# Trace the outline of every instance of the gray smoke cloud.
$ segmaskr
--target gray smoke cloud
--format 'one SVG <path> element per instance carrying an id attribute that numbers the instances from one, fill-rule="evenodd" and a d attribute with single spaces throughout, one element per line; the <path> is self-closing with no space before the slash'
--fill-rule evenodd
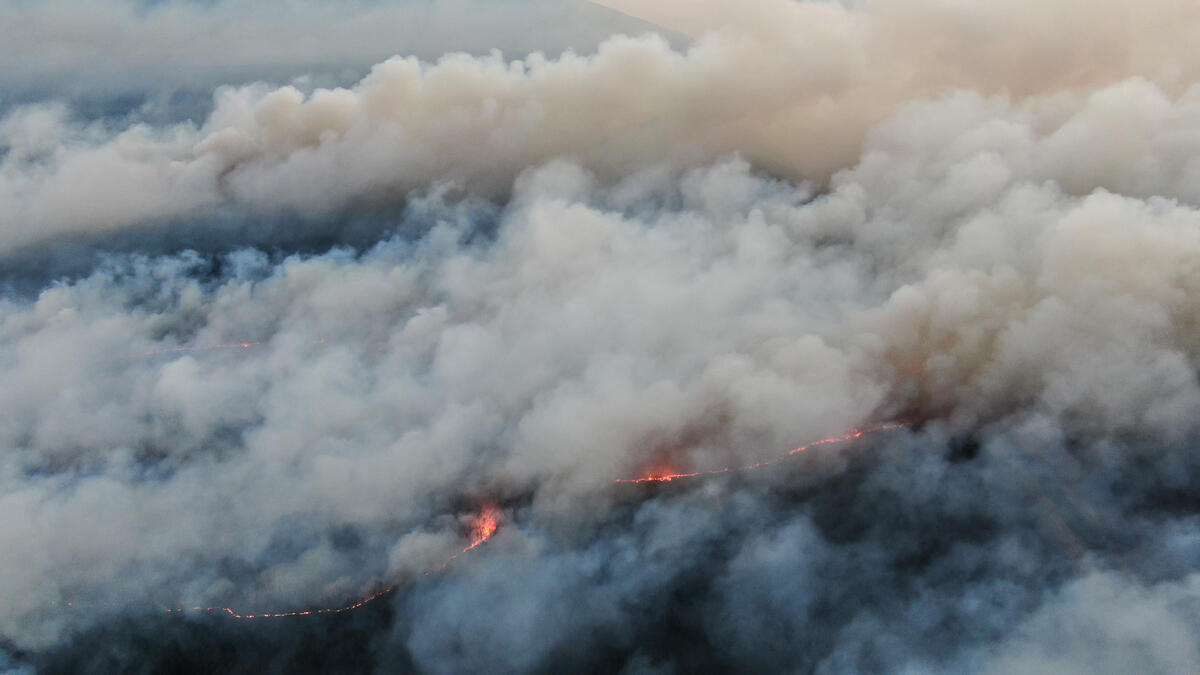
<path id="1" fill-rule="evenodd" d="M 656 36 L 610 38 L 592 51 L 553 56 L 390 57 L 346 90 L 251 84 L 219 88 L 206 121 L 179 125 L 84 119 L 71 107 L 69 80 L 41 73 L 64 97 L 12 109 L 0 124 L 0 259 L 8 261 L 0 307 L 0 668 L 72 672 L 142 669 L 416 671 L 1182 672 L 1197 666 L 1200 407 L 1200 126 L 1196 66 L 1184 44 L 1192 6 L 1160 0 L 1131 13 L 1108 1 L 1087 6 L 1013 0 L 1001 4 L 881 2 L 862 8 L 777 2 L 602 3 L 695 38 L 686 48 Z M 890 420 L 907 427 L 812 449 L 762 470 L 650 487 L 613 484 L 652 470 L 704 471 L 768 461 L 801 444 Z M 162 608 L 228 606 L 253 613 L 333 605 L 394 583 L 394 593 L 350 614 L 263 624 Z M 469 543 L 472 514 L 487 502 L 500 508 L 500 530 L 487 544 L 440 566 Z M 244 8 L 168 5 L 127 20 L 141 30 L 180 15 L 237 16 Z M 338 26 L 352 27 L 406 7 L 352 5 Z M 353 60 L 336 45 L 280 67 Z M 19 6 L 43 30 L 55 30 L 53 4 Z M 64 275 L 38 267 L 69 257 L 80 260 Z M 229 57 L 257 73 L 251 48 Z M 95 5 L 124 18 L 132 5 Z"/>

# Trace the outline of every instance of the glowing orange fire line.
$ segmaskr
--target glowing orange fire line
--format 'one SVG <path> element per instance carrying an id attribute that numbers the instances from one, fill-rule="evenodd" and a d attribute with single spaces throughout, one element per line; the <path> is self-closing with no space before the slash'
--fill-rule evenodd
<path id="1" fill-rule="evenodd" d="M 235 619 L 256 619 L 298 617 L 342 613 L 358 609 L 394 591 L 397 584 L 392 584 L 381 590 L 356 602 L 344 606 L 296 611 L 278 612 L 242 613 L 230 607 L 220 606 L 201 606 L 191 607 L 192 611 L 224 614 Z M 472 528 L 471 543 L 445 560 L 438 570 L 444 570 L 460 556 L 484 544 L 497 532 L 499 524 L 499 509 L 489 504 L 476 518 Z M 184 608 L 167 608 L 166 613 L 184 613 Z M 425 576 L 433 573 L 426 571 Z"/>
<path id="2" fill-rule="evenodd" d="M 615 483 L 639 484 L 671 482 L 676 480 L 750 471 L 777 463 L 797 454 L 822 445 L 841 443 L 883 431 L 907 428 L 906 423 L 887 423 L 861 429 L 856 429 L 839 436 L 826 438 L 797 447 L 774 459 L 747 465 L 698 472 L 653 474 L 638 478 L 626 479 L 615 479 Z M 358 609 L 394 591 L 398 585 L 393 584 L 356 602 L 344 606 L 284 612 L 243 613 L 225 606 L 193 607 L 192 611 L 224 614 L 235 619 L 261 619 L 311 616 L 343 613 Z M 497 532 L 499 524 L 499 510 L 488 504 L 476 518 L 472 528 L 471 543 L 445 560 L 436 570 L 441 571 L 446 569 L 460 556 L 471 551 L 485 543 Z M 166 609 L 170 613 L 183 613 L 183 608 Z M 427 570 L 424 575 L 432 575 L 435 570 Z"/>
<path id="3" fill-rule="evenodd" d="M 777 458 L 742 466 L 729 466 L 713 470 L 684 473 L 651 473 L 640 478 L 617 478 L 614 483 L 642 484 L 647 483 L 669 483 L 675 480 L 749 471 L 774 464 L 809 449 L 834 443 L 842 443 L 882 431 L 908 428 L 906 423 L 887 423 L 849 431 L 839 436 L 831 436 L 790 450 Z M 315 616 L 327 614 L 340 614 L 364 607 L 396 590 L 397 583 L 353 603 L 336 607 L 288 611 L 265 611 L 255 614 L 249 614 L 227 607 L 192 607 L 192 611 L 226 615 L 235 619 L 280 619 L 291 616 Z M 438 573 L 449 567 L 458 557 L 486 543 L 499 528 L 499 509 L 488 503 L 479 515 L 475 518 L 469 543 L 461 550 L 450 556 L 437 569 Z M 222 345 L 208 348 L 252 347 L 260 342 L 242 342 L 237 345 Z M 167 609 L 168 614 L 184 614 L 184 608 Z M 429 575 L 435 572 L 431 569 L 424 574 Z M 181 349 L 172 351 L 188 351 L 186 347 Z"/>
<path id="4" fill-rule="evenodd" d="M 905 428 L 909 425 L 901 423 L 887 423 L 862 429 L 856 429 L 839 436 L 822 439 L 793 449 L 784 455 L 765 461 L 747 465 L 710 470 L 685 473 L 651 473 L 643 477 L 627 479 L 615 479 L 614 483 L 627 483 L 636 484 L 669 482 L 681 479 L 743 472 L 757 469 L 777 463 L 791 456 L 821 445 L 840 443 L 883 431 Z"/>
<path id="5" fill-rule="evenodd" d="M 615 479 L 615 483 L 636 484 L 663 483 L 677 480 L 749 471 L 775 464 L 791 456 L 818 446 L 845 442 L 882 431 L 908 428 L 907 423 L 887 423 L 865 428 L 853 430 L 842 435 L 823 439 L 795 448 L 776 458 L 747 465 L 684 473 L 652 473 L 639 478 Z M 355 602 L 344 606 L 282 612 L 243 613 L 226 606 L 192 607 L 192 611 L 226 615 L 235 619 L 261 619 L 311 616 L 344 613 L 358 609 L 394 591 L 398 585 L 394 583 L 385 588 Z M 497 531 L 499 524 L 499 511 L 493 505 L 487 505 L 473 523 L 471 541 L 467 546 L 447 558 L 435 571 L 445 570 L 460 556 L 469 552 L 487 542 Z M 131 359 L 165 354 L 237 349 L 247 349 L 264 344 L 258 341 L 253 342 L 227 343 L 197 347 L 180 347 L 151 351 L 129 356 Z M 184 613 L 184 608 L 168 608 L 167 613 Z M 319 338 L 314 344 L 326 343 L 326 338 Z M 425 575 L 431 575 L 435 570 L 426 570 Z"/>

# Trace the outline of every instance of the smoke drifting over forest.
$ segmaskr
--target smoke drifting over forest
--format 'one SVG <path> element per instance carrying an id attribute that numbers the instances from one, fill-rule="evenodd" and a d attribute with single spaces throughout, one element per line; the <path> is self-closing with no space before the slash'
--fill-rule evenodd
<path id="1" fill-rule="evenodd" d="M 790 0 L 411 2 L 159 2 L 10 2 L 0 15 L 0 352 L 0 672 L 364 672 L 1194 672 L 1200 665 L 1200 89 L 1200 52 L 1190 46 L 1200 10 L 1186 0 L 794 2 Z M 244 615 L 343 606 L 392 588 L 356 611 L 252 621 L 191 607 L 233 608 Z M 765 468 L 641 485 L 615 481 L 665 473 L 714 472 L 766 462 Z M 787 455 L 790 449 L 883 424 L 889 428 Z"/>

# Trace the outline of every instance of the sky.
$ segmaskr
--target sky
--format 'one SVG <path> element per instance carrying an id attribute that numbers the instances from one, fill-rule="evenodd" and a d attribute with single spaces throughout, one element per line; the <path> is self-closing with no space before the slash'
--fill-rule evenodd
<path id="1" fill-rule="evenodd" d="M 677 1 L 424 0 L 407 2 L 17 0 L 0 8 L 0 337 L 0 672 L 883 672 L 1178 673 L 1200 666 L 1200 149 L 1200 56 L 1188 46 L 1200 9 L 1182 0 L 1059 0 Z M 346 608 L 374 597 L 355 610 L 259 619 L 234 616 Z"/>

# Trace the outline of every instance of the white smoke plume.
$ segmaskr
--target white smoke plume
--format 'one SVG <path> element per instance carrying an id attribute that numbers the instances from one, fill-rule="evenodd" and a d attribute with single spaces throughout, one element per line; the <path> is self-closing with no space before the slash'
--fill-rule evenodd
<path id="1" fill-rule="evenodd" d="M 206 123 L 160 128 L 134 126 L 111 137 L 98 128 L 73 126 L 60 109 L 43 106 L 13 110 L 0 128 L 0 142 L 9 149 L 0 168 L 1 247 L 9 248 L 63 233 L 87 232 L 201 214 L 229 201 L 252 208 L 324 215 L 356 199 L 379 199 L 444 179 L 498 197 L 525 167 L 567 157 L 610 179 L 668 160 L 690 162 L 736 152 L 781 177 L 822 179 L 856 161 L 865 131 L 906 102 L 954 88 L 1046 101 L 1060 116 L 1078 105 L 1087 92 L 1135 75 L 1156 83 L 1174 100 L 1200 71 L 1200 62 L 1186 46 L 1198 11 L 1189 3 L 1161 0 L 1133 11 L 1119 1 L 1092 3 L 1085 15 L 1061 10 L 1056 3 L 1012 2 L 1003 11 L 971 11 L 957 3 L 904 3 L 904 8 L 884 4 L 876 14 L 784 1 L 705 3 L 745 17 L 681 53 L 660 37 L 613 38 L 591 55 L 566 54 L 558 58 L 449 55 L 431 66 L 407 56 L 386 60 L 350 89 L 318 89 L 307 95 L 295 86 L 220 89 Z M 976 38 L 983 31 L 1005 36 L 993 46 Z"/>
<path id="2" fill-rule="evenodd" d="M 686 49 L 658 36 L 614 37 L 585 54 L 387 59 L 347 90 L 247 85 L 219 89 L 203 124 L 120 127 L 78 120 L 67 101 L 15 107 L 0 124 L 0 265 L 0 452 L 0 666 L 79 671 L 93 645 L 116 644 L 87 667 L 98 672 L 169 661 L 176 649 L 209 669 L 489 671 L 1111 672 L 1191 670 L 1196 664 L 1200 388 L 1200 61 L 1184 46 L 1197 11 L 1188 3 L 944 2 L 834 4 L 705 2 L 601 3 L 695 38 Z M 358 622 L 259 628 L 203 614 L 166 615 L 162 607 L 301 608 L 369 592 L 385 581 L 401 588 Z M 745 466 L 851 429 L 897 420 L 910 429 L 804 453 L 772 470 L 635 493 L 613 484 L 668 462 L 686 472 Z M 498 502 L 504 519 L 493 541 L 438 569 L 464 545 L 471 508 Z M 87 263 L 52 279 L 32 264 L 83 252 Z M 334 246 L 300 245 L 292 230 L 327 235 Z M 337 239 L 364 220 L 365 244 Z"/>

